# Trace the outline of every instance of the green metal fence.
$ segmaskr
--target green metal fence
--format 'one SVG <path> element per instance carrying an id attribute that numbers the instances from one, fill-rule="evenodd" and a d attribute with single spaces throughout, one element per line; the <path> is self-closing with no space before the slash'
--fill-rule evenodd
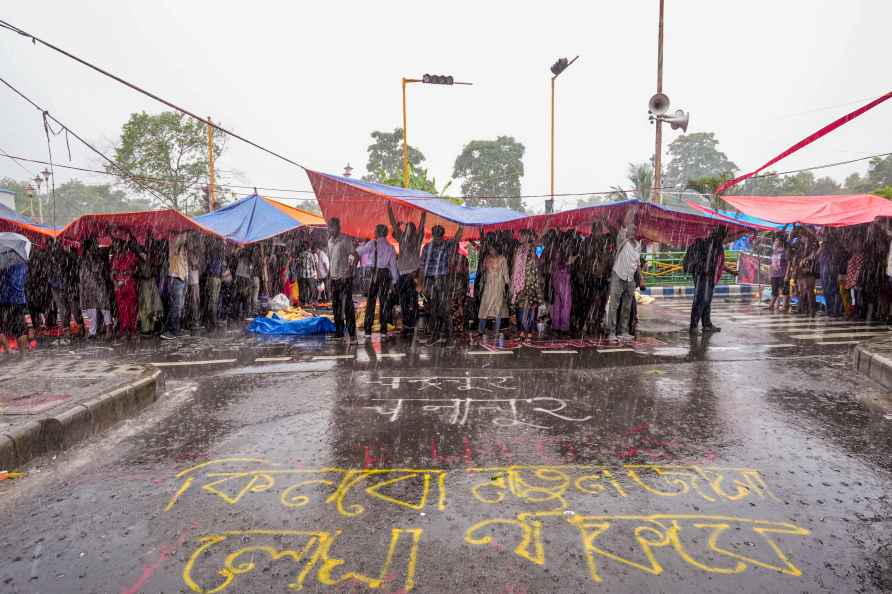
<path id="1" fill-rule="evenodd" d="M 672 251 L 668 252 L 649 252 L 642 254 L 644 261 L 641 268 L 647 286 L 686 286 L 692 283 L 691 275 L 684 273 L 682 265 L 685 254 L 683 251 Z M 731 270 L 737 270 L 738 252 L 734 251 L 725 251 L 726 265 Z M 725 272 L 721 278 L 719 284 L 736 284 L 736 277 Z"/>

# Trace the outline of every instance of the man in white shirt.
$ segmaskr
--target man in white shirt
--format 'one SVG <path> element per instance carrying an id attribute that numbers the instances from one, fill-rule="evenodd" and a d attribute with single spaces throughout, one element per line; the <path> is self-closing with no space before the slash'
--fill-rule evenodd
<path id="1" fill-rule="evenodd" d="M 619 340 L 626 341 L 632 341 L 630 317 L 631 300 L 634 299 L 635 283 L 635 274 L 640 264 L 640 253 L 641 245 L 636 235 L 635 217 L 637 213 L 637 207 L 633 206 L 626 213 L 623 225 L 617 235 L 617 253 L 611 275 L 609 302 L 607 316 L 607 326 L 610 342 L 617 342 L 616 334 L 617 314 L 621 315 L 622 331 Z"/>
<path id="2" fill-rule="evenodd" d="M 375 239 L 369 241 L 356 251 L 361 257 L 365 256 L 370 258 L 372 275 L 369 290 L 364 322 L 364 332 L 366 336 L 371 336 L 375 312 L 376 299 L 380 301 L 379 312 L 380 332 L 382 336 L 386 336 L 390 322 L 390 294 L 399 276 L 396 252 L 387 240 L 388 229 L 386 225 L 378 224 L 375 231 Z"/>
<path id="3" fill-rule="evenodd" d="M 340 222 L 339 218 L 332 218 L 328 223 L 329 234 L 328 247 L 329 263 L 329 282 L 331 293 L 334 321 L 336 328 L 336 338 L 341 339 L 346 328 L 349 340 L 356 340 L 356 329 L 355 310 L 353 302 L 353 274 L 356 258 L 356 253 L 351 239 L 341 233 Z"/>

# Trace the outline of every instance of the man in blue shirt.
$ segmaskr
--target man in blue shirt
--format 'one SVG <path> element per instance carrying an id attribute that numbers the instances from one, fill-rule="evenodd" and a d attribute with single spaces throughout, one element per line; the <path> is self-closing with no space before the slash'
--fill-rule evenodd
<path id="1" fill-rule="evenodd" d="M 28 264 L 23 262 L 8 267 L 0 273 L 0 333 L 2 333 L 2 345 L 9 353 L 11 350 L 8 337 L 15 337 L 17 341 L 20 355 L 24 354 L 27 341 L 26 335 L 27 331 L 24 315 L 27 303 L 25 293 L 25 288 L 28 271 Z"/>

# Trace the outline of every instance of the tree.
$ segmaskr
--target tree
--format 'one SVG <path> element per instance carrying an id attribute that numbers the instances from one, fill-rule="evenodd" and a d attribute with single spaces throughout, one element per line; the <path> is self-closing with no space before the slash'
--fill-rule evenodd
<path id="1" fill-rule="evenodd" d="M 412 189 L 424 191 L 439 195 L 446 191 L 452 182 L 447 183 L 442 190 L 438 190 L 436 184 L 436 180 L 429 177 L 427 169 L 418 167 L 418 168 L 410 166 L 409 184 L 408 187 Z M 398 174 L 387 176 L 383 171 L 377 173 L 376 178 L 380 179 L 379 183 L 395 186 L 403 186 L 403 178 L 401 170 Z"/>
<path id="2" fill-rule="evenodd" d="M 55 187 L 55 201 L 56 205 L 55 220 L 56 227 L 66 225 L 81 215 L 93 213 L 106 213 L 148 210 L 151 206 L 149 200 L 131 199 L 122 190 L 114 190 L 110 184 L 90 185 L 77 180 L 72 180 Z M 36 219 L 38 209 L 36 205 L 37 195 L 32 199 L 27 195 L 24 189 L 28 182 L 18 182 L 8 178 L 0 180 L 0 186 L 15 192 L 16 211 Z M 48 197 L 41 190 L 40 197 L 43 201 L 44 220 L 45 224 L 52 224 L 52 194 Z"/>
<path id="3" fill-rule="evenodd" d="M 685 189 L 699 193 L 702 197 L 709 201 L 710 206 L 714 208 L 726 208 L 727 204 L 720 198 L 715 197 L 715 193 L 719 186 L 731 179 L 730 174 L 721 174 L 712 176 L 705 176 L 688 180 Z"/>
<path id="4" fill-rule="evenodd" d="M 200 182 L 206 181 L 208 174 L 207 126 L 191 117 L 168 111 L 153 115 L 144 112 L 132 114 L 122 129 L 121 137 L 115 149 L 115 161 L 138 179 L 124 177 L 121 182 L 133 191 L 142 194 L 146 193 L 146 188 L 152 191 L 160 201 L 162 206 L 183 211 L 196 210 L 200 202 Z M 225 146 L 225 135 L 214 129 L 214 149 L 216 158 L 223 153 Z M 109 165 L 105 168 L 111 173 L 120 174 L 119 168 Z"/>
<path id="5" fill-rule="evenodd" d="M 55 191 L 56 201 L 56 224 L 61 226 L 67 224 L 82 215 L 92 213 L 105 213 L 149 210 L 151 205 L 149 200 L 130 199 L 122 190 L 113 190 L 110 184 L 94 185 L 89 185 L 77 180 L 71 180 L 57 187 Z M 45 206 L 45 219 L 47 211 Z"/>
<path id="6" fill-rule="evenodd" d="M 871 193 L 892 200 L 892 185 L 887 185 L 882 187 L 877 188 Z"/>
<path id="7" fill-rule="evenodd" d="M 501 136 L 493 140 L 474 140 L 465 145 L 461 153 L 455 160 L 453 178 L 462 180 L 461 189 L 468 205 L 501 206 L 523 211 L 523 203 L 520 197 L 521 189 L 520 179 L 524 175 L 523 156 L 526 148 L 512 137 Z"/>
<path id="8" fill-rule="evenodd" d="M 376 131 L 370 133 L 375 142 L 367 147 L 368 157 L 366 168 L 368 174 L 362 179 L 383 184 L 385 179 L 399 179 L 398 185 L 402 186 L 403 164 L 403 128 L 397 128 L 391 133 Z M 408 160 L 410 165 L 410 171 L 418 166 L 425 160 L 425 156 L 415 147 L 409 146 Z"/>
<path id="9" fill-rule="evenodd" d="M 664 188 L 671 188 L 684 189 L 688 181 L 706 177 L 732 174 L 739 169 L 737 165 L 730 161 L 725 154 L 716 149 L 718 142 L 715 138 L 715 134 L 702 132 L 683 135 L 674 140 L 668 147 L 669 160 L 662 183 Z"/>
<path id="10" fill-rule="evenodd" d="M 627 179 L 632 185 L 634 196 L 643 201 L 650 201 L 651 197 L 654 174 L 653 164 L 646 162 L 641 163 L 629 163 L 627 170 Z"/>

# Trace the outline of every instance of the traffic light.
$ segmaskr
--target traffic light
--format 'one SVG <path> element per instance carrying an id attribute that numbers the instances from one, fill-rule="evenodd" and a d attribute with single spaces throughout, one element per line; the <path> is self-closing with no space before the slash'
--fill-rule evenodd
<path id="1" fill-rule="evenodd" d="M 424 74 L 422 80 L 423 83 L 430 84 L 437 84 L 452 85 L 454 84 L 454 80 L 453 76 Z"/>
<path id="2" fill-rule="evenodd" d="M 205 212 L 211 212 L 210 193 L 208 185 L 201 185 L 202 195 L 202 202 Z"/>

